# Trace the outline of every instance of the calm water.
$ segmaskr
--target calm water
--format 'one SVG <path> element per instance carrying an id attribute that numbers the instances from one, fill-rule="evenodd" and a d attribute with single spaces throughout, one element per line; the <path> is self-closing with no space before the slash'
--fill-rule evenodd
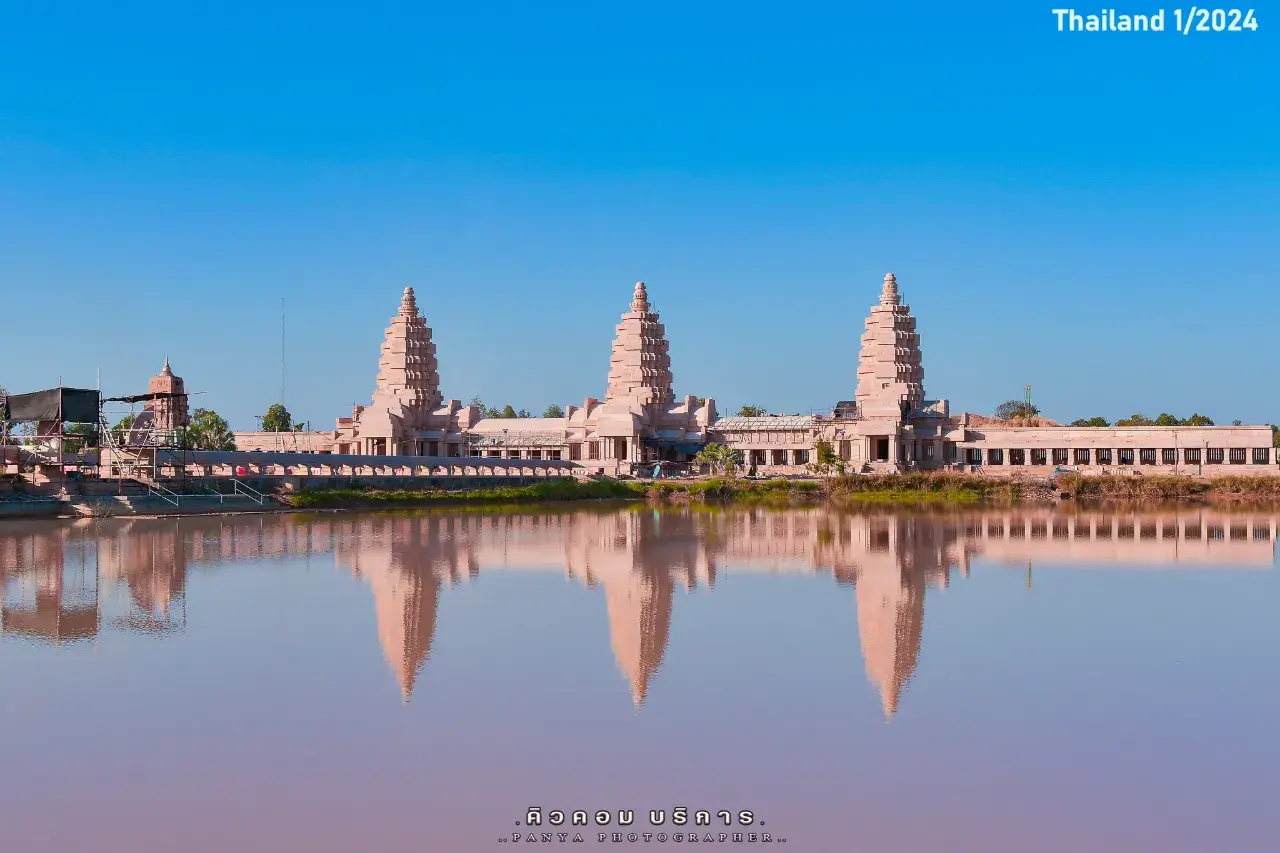
<path id="1" fill-rule="evenodd" d="M 839 515 L 820 510 L 695 512 L 632 509 L 616 512 L 279 516 L 219 519 L 0 523 L 4 634 L 0 634 L 0 849 L 7 851 L 484 851 L 522 849 L 689 849 L 671 840 L 599 845 L 592 825 L 583 844 L 507 842 L 528 807 L 635 810 L 634 833 L 649 832 L 649 809 L 749 810 L 780 843 L 712 847 L 814 851 L 1251 851 L 1277 848 L 1280 829 L 1279 625 L 1275 515 L 1186 511 L 1154 515 L 1011 513 Z"/>

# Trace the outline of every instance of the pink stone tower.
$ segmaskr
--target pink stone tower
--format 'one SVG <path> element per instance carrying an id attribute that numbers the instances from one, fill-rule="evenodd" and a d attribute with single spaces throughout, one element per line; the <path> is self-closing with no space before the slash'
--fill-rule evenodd
<path id="1" fill-rule="evenodd" d="M 659 321 L 659 315 L 651 311 L 644 282 L 637 282 L 628 312 L 624 313 L 616 329 L 605 401 L 667 406 L 674 402 L 673 384 L 665 327 Z"/>
<path id="2" fill-rule="evenodd" d="M 440 404 L 441 398 L 435 346 L 431 339 L 431 330 L 419 312 L 412 287 L 405 287 L 398 314 L 392 318 L 382 346 L 376 387 L 373 397 L 374 404 L 398 403 L 408 411 L 430 413 Z"/>
<path id="3" fill-rule="evenodd" d="M 858 383 L 855 397 L 863 417 L 888 416 L 901 416 L 903 400 L 914 410 L 920 406 L 924 398 L 922 361 L 915 319 L 911 314 L 909 306 L 902 304 L 894 273 L 888 273 L 885 277 L 879 304 L 871 307 L 862 339 L 858 371 Z"/>
<path id="4" fill-rule="evenodd" d="M 152 410 L 154 420 L 153 428 L 160 430 L 172 430 L 189 425 L 189 409 L 183 379 L 172 373 L 167 355 L 161 372 L 148 381 L 148 393 L 172 394 L 177 396 L 148 400 L 143 408 Z"/>

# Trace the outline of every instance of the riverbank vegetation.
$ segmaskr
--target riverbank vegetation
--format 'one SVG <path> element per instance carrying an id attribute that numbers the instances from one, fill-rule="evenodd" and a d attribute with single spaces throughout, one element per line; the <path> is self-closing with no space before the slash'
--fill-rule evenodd
<path id="1" fill-rule="evenodd" d="M 799 505 L 826 502 L 836 505 L 895 504 L 1020 504 L 1049 503 L 1065 498 L 1086 502 L 1191 502 L 1280 503 L 1280 477 L 1228 477 L 1205 479 L 1183 476 L 1083 476 L 1069 473 L 1053 478 L 995 478 L 959 473 L 913 473 L 907 474 L 833 476 L 815 479 L 754 479 L 730 476 L 688 480 L 556 480 L 528 485 L 467 490 L 346 488 L 307 489 L 283 496 L 292 507 L 301 509 L 378 508 L 459 505 L 506 505 L 583 501 L 645 501 L 661 504 L 742 503 L 772 505 Z"/>

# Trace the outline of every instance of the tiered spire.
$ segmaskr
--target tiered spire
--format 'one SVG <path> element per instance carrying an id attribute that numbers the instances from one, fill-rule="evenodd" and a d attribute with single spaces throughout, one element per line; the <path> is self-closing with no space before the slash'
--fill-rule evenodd
<path id="1" fill-rule="evenodd" d="M 669 405 L 674 401 L 673 384 L 665 328 L 659 321 L 659 315 L 651 310 L 645 284 L 637 281 L 628 313 L 624 313 L 616 329 L 605 402 L 624 401 L 646 405 L 652 404 Z"/>
<path id="2" fill-rule="evenodd" d="M 376 387 L 374 397 L 374 402 L 397 402 L 406 408 L 430 411 L 439 405 L 441 399 L 435 346 L 431 339 L 431 331 L 419 313 L 413 288 L 405 287 L 398 314 L 391 319 L 382 348 Z"/>
<path id="3" fill-rule="evenodd" d="M 885 277 L 879 303 L 871 308 L 861 341 L 856 398 L 863 416 L 901 416 L 904 401 L 912 409 L 918 408 L 924 399 L 923 376 L 920 347 L 915 318 L 911 315 L 909 306 L 902 304 L 895 275 L 889 272 Z"/>

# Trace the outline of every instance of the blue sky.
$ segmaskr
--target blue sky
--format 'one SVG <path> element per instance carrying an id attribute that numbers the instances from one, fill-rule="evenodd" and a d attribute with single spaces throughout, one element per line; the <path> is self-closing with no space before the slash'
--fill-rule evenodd
<path id="1" fill-rule="evenodd" d="M 982 413 L 1033 384 L 1035 401 L 1052 417 L 1202 412 L 1221 421 L 1277 422 L 1275 313 L 1280 224 L 1279 7 L 1256 7 L 1256 33 L 1058 34 L 1050 4 L 532 4 L 227 3 L 197 11 L 160 3 L 0 3 L 0 382 L 15 392 L 63 382 L 135 393 L 168 355 L 197 398 L 245 429 L 280 393 L 280 299 L 288 306 L 286 405 L 298 416 L 325 425 L 371 395 L 382 332 L 404 286 L 413 284 L 437 339 L 444 395 L 535 409 L 603 394 L 612 330 L 636 280 L 645 279 L 670 335 L 677 394 L 714 395 L 723 411 L 750 401 L 788 412 L 824 407 L 853 395 L 859 332 L 885 272 L 893 270 L 920 321 L 927 393 Z"/>

